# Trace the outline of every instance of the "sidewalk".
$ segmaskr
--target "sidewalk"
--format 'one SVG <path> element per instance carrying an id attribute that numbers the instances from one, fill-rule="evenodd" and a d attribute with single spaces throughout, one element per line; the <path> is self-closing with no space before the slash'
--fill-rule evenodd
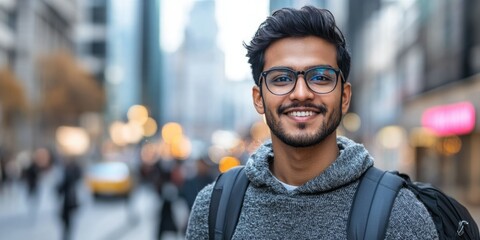
<path id="1" fill-rule="evenodd" d="M 157 213 L 161 202 L 155 193 L 146 187 L 139 186 L 133 193 L 129 205 L 124 201 L 94 201 L 87 189 L 80 187 L 81 197 L 81 205 L 75 217 L 72 232 L 72 240 L 155 240 L 158 223 Z M 28 240 L 32 239 L 39 240 L 61 240 L 61 224 L 58 209 L 58 200 L 53 190 L 55 177 L 46 176 L 42 181 L 39 191 L 38 207 L 28 203 L 25 187 L 22 183 L 17 182 L 8 187 L 0 190 L 0 239 Z M 186 221 L 187 214 L 185 205 L 179 204 L 175 206 L 179 221 Z M 182 235 L 166 236 L 162 239 L 183 239 Z"/>

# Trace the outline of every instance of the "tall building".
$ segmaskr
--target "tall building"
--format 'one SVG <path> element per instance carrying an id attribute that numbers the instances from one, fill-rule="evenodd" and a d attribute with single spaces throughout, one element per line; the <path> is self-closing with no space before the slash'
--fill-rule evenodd
<path id="1" fill-rule="evenodd" d="M 78 23 L 76 26 L 75 36 L 76 52 L 78 55 L 80 60 L 86 69 L 95 76 L 95 77 L 102 85 L 105 80 L 106 59 L 107 47 L 106 41 L 107 35 L 107 0 L 82 0 L 78 1 Z"/>
<path id="2" fill-rule="evenodd" d="M 15 39 L 16 47 L 14 65 L 15 71 L 18 76 L 25 84 L 27 95 L 32 98 L 29 100 L 36 101 L 39 99 L 41 93 L 36 76 L 37 71 L 36 65 L 41 57 L 47 54 L 56 52 L 60 50 L 68 50 L 73 52 L 74 48 L 73 40 L 74 34 L 74 25 L 76 22 L 76 8 L 75 1 L 71 0 L 41 0 L 37 1 L 23 0 L 17 0 L 15 10 L 16 17 L 15 30 Z"/>
<path id="3" fill-rule="evenodd" d="M 187 133 L 194 139 L 210 140 L 211 135 L 215 130 L 223 127 L 224 115 L 222 108 L 224 102 L 222 98 L 223 92 L 228 90 L 224 88 L 225 80 L 223 52 L 218 48 L 216 40 L 218 31 L 215 16 L 215 1 L 211 0 L 204 1 L 195 1 L 190 13 L 190 18 L 187 24 L 185 32 L 185 40 L 173 59 L 175 61 L 174 72 L 169 72 L 166 81 L 170 81 L 169 95 L 170 97 L 168 103 L 170 111 L 166 112 L 171 116 L 171 120 L 178 121 L 185 127 Z"/>
<path id="4" fill-rule="evenodd" d="M 160 0 L 142 0 L 141 5 L 142 16 L 141 51 L 142 56 L 141 59 L 142 64 L 141 71 L 141 78 L 142 86 L 141 103 L 148 107 L 150 116 L 154 118 L 157 122 L 161 120 L 163 114 L 161 93 L 163 79 L 161 79 L 161 74 L 162 68 L 160 46 L 160 8 L 159 4 Z"/>
<path id="5" fill-rule="evenodd" d="M 141 1 L 129 0 L 121 1 L 109 0 L 107 4 L 107 21 L 108 25 L 107 30 L 107 39 L 106 43 L 108 47 L 106 59 L 106 79 L 105 86 L 107 97 L 106 122 L 110 123 L 117 120 L 126 120 L 126 115 L 128 110 L 132 105 L 141 104 L 142 62 L 142 44 L 141 40 L 142 28 Z"/>
<path id="6" fill-rule="evenodd" d="M 43 92 L 43 87 L 39 80 L 39 72 L 38 65 L 40 60 L 45 56 L 63 50 L 74 52 L 74 46 L 73 42 L 74 32 L 74 26 L 76 22 L 76 4 L 74 0 L 40 0 L 36 1 L 24 0 L 10 1 L 12 0 L 1 0 L 0 4 L 2 20 L 0 26 L 0 60 L 5 65 L 9 65 L 16 77 L 24 88 L 27 101 L 34 106 L 42 96 Z M 41 134 L 36 133 L 39 129 L 39 118 L 35 117 L 29 118 L 26 123 L 22 122 L 17 134 L 18 136 L 16 146 L 20 149 L 30 148 L 42 141 Z"/>
<path id="7" fill-rule="evenodd" d="M 105 73 L 105 83 L 107 98 L 106 123 L 110 124 L 114 121 L 126 121 L 128 109 L 134 105 L 144 105 L 148 109 L 150 117 L 154 118 L 157 122 L 162 120 L 163 114 L 162 95 L 160 91 L 163 85 L 160 73 L 162 68 L 161 63 L 159 17 L 160 9 L 159 0 L 152 0 L 138 1 L 132 0 L 120 1 L 110 0 L 99 6 L 97 1 L 93 1 L 97 7 L 92 7 L 92 12 L 106 5 L 106 38 L 104 43 L 106 50 L 105 65 L 101 66 Z"/>
<path id="8" fill-rule="evenodd" d="M 0 23 L 0 66 L 4 67 L 13 63 L 15 55 L 15 6 L 16 2 L 12 0 L 2 0 L 0 3 L 0 14 L 1 18 Z"/>

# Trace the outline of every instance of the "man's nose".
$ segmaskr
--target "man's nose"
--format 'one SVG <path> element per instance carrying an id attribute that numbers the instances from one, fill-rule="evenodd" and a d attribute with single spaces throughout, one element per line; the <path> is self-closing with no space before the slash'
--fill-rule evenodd
<path id="1" fill-rule="evenodd" d="M 314 94 L 313 92 L 308 86 L 303 75 L 299 75 L 295 84 L 294 90 L 290 93 L 290 99 L 293 100 L 304 101 L 309 99 L 313 99 L 315 95 Z"/>

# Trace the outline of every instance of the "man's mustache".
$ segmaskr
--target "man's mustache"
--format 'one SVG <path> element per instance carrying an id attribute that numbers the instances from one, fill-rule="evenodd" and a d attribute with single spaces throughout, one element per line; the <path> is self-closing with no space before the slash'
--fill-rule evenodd
<path id="1" fill-rule="evenodd" d="M 293 104 L 285 105 L 281 105 L 277 110 L 277 114 L 282 114 L 292 108 L 308 108 L 317 109 L 318 113 L 321 114 L 325 115 L 327 112 L 328 111 L 326 106 L 322 104 L 323 105 L 318 105 L 311 103 L 291 103 Z"/>

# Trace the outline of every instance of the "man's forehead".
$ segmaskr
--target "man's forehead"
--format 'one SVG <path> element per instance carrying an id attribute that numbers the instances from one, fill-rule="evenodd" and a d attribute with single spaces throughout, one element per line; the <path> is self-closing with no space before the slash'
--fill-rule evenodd
<path id="1" fill-rule="evenodd" d="M 306 37 L 291 37 L 280 39 L 272 43 L 265 51 L 265 61 L 264 70 L 273 67 L 279 66 L 288 67 L 297 70 L 304 70 L 313 66 L 324 65 L 328 65 L 337 68 L 337 58 L 336 49 L 334 45 L 319 37 L 311 36 Z"/>

